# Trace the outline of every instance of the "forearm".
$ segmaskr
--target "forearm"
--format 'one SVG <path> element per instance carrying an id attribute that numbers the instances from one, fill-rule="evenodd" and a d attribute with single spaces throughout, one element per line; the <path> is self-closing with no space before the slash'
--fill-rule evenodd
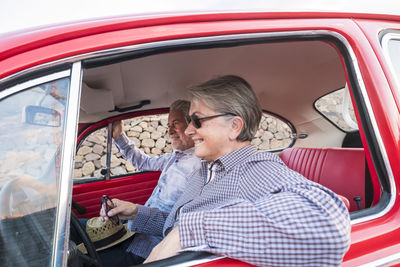
<path id="1" fill-rule="evenodd" d="M 179 221 L 180 243 L 182 247 L 186 247 L 190 250 L 201 250 L 223 255 L 257 265 L 273 266 L 280 262 L 288 263 L 292 261 L 304 264 L 323 258 L 328 254 L 339 263 L 347 248 L 349 240 L 348 229 L 342 225 L 334 225 L 329 215 L 323 214 L 323 210 L 306 203 L 307 199 L 301 204 L 310 207 L 308 216 L 298 211 L 299 203 L 294 202 L 287 205 L 282 205 L 282 200 L 272 201 L 266 199 L 253 203 L 243 200 L 231 203 L 223 207 L 214 210 L 181 214 Z M 304 257 L 299 260 L 298 253 L 304 253 Z M 338 220 L 346 220 L 345 215 Z M 321 265 L 327 264 L 321 260 Z"/>
<path id="2" fill-rule="evenodd" d="M 136 215 L 134 220 L 128 220 L 128 227 L 131 231 L 141 233 L 159 236 L 163 236 L 163 229 L 165 221 L 168 215 L 168 213 L 160 210 L 156 208 L 147 207 L 142 205 L 137 205 L 138 211 Z"/>
<path id="3" fill-rule="evenodd" d="M 132 163 L 132 165 L 136 167 L 139 171 L 161 171 L 167 163 L 171 154 L 166 154 L 162 156 L 158 157 L 151 157 L 142 152 L 139 148 L 137 148 L 132 140 L 130 140 L 124 133 L 114 140 L 114 144 L 116 145 L 120 152 L 123 157 Z"/>

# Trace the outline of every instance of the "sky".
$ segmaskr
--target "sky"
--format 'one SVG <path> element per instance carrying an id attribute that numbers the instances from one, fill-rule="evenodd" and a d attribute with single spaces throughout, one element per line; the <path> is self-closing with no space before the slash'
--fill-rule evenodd
<path id="1" fill-rule="evenodd" d="M 321 7 L 329 11 L 337 11 L 343 10 L 353 12 L 371 12 L 396 14 L 400 15 L 400 0 L 143 0 L 139 1 L 135 0 L 70 0 L 66 1 L 54 0 L 0 0 L 0 33 L 57 23 L 87 19 L 92 18 L 100 18 L 121 15 L 182 11 L 252 10 L 253 11 L 292 10 L 319 11 Z"/>

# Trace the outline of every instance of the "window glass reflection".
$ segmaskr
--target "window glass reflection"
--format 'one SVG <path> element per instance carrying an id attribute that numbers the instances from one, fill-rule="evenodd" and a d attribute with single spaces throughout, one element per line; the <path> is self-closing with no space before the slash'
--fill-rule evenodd
<path id="1" fill-rule="evenodd" d="M 68 77 L 30 88 L 0 99 L 0 261 L 3 266 L 50 266 L 54 235 L 55 214 L 58 196 L 58 183 L 60 176 L 60 171 L 66 104 L 69 88 L 69 79 Z"/>

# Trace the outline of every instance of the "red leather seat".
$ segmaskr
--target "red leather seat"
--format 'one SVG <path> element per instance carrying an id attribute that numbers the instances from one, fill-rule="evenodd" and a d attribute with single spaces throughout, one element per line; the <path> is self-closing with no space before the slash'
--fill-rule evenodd
<path id="1" fill-rule="evenodd" d="M 350 201 L 350 211 L 358 210 L 354 197 L 361 197 L 361 208 L 365 208 L 365 156 L 363 148 L 302 148 L 296 147 L 294 148 L 289 148 L 283 151 L 280 156 L 288 167 L 298 172 L 307 178 L 315 182 L 322 184 L 336 193 L 346 198 Z"/>

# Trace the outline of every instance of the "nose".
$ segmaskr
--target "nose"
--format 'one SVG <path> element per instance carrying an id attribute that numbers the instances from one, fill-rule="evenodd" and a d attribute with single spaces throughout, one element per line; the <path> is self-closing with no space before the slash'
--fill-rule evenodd
<path id="1" fill-rule="evenodd" d="M 193 136 L 195 132 L 196 128 L 194 127 L 192 122 L 190 122 L 185 130 L 185 135 L 189 136 Z"/>
<path id="2" fill-rule="evenodd" d="M 175 131 L 175 130 L 173 125 L 168 125 L 168 134 L 170 135 L 176 132 Z"/>

